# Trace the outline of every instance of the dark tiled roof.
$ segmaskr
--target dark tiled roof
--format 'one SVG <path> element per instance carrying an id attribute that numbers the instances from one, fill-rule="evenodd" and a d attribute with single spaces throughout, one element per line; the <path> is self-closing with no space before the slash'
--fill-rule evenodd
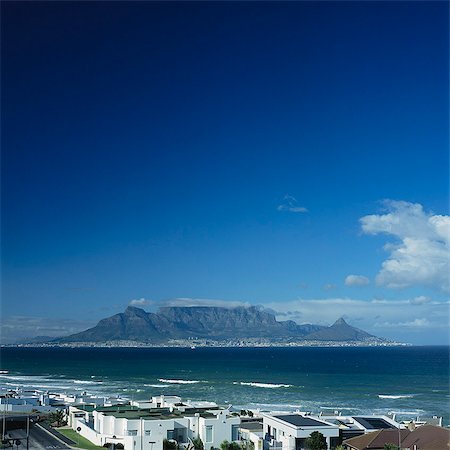
<path id="1" fill-rule="evenodd" d="M 429 425 L 424 425 L 411 432 L 408 430 L 400 430 L 401 447 L 405 449 L 414 449 L 414 445 L 421 450 L 446 450 L 450 449 L 450 430 L 441 427 Z M 360 436 L 345 440 L 344 443 L 354 449 L 361 450 L 374 450 L 383 449 L 384 445 L 388 443 L 392 443 L 398 445 L 398 430 L 385 429 L 373 432 Z"/>
<path id="2" fill-rule="evenodd" d="M 406 448 L 414 448 L 414 444 L 419 449 L 433 449 L 438 448 L 441 450 L 445 450 L 449 448 L 450 438 L 450 430 L 441 427 L 430 425 L 424 425 L 417 428 L 410 433 L 402 443 L 402 446 Z"/>
<path id="3" fill-rule="evenodd" d="M 394 430 L 390 429 L 382 429 L 356 437 L 345 440 L 344 443 L 354 449 L 361 450 L 376 450 L 383 449 L 384 445 L 389 443 L 398 445 L 399 438 L 397 429 Z M 410 433 L 409 430 L 400 430 L 400 439 L 401 441 Z"/>
<path id="4" fill-rule="evenodd" d="M 327 424 L 317 420 L 307 417 L 302 416 L 298 414 L 294 414 L 290 415 L 285 415 L 273 416 L 276 418 L 284 421 L 295 426 L 302 427 L 308 427 L 327 426 Z"/>

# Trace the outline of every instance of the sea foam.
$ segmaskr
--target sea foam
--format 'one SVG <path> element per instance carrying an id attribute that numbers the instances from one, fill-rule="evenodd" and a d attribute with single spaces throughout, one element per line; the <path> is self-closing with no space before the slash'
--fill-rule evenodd
<path id="1" fill-rule="evenodd" d="M 195 380 L 189 380 L 171 379 L 159 379 L 157 380 L 163 383 L 176 384 L 195 384 L 200 383 L 203 381 Z"/>
<path id="2" fill-rule="evenodd" d="M 250 382 L 235 382 L 232 384 L 239 384 L 245 386 L 249 386 L 256 387 L 273 389 L 278 388 L 287 388 L 292 387 L 292 385 L 286 384 L 276 384 L 270 383 Z"/>
<path id="3" fill-rule="evenodd" d="M 396 399 L 409 398 L 413 398 L 414 394 L 393 395 L 384 394 L 380 394 L 377 396 L 381 399 Z"/>

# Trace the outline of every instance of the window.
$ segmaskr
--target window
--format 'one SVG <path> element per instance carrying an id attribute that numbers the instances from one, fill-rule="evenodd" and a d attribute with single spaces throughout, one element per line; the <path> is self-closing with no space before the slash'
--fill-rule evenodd
<path id="1" fill-rule="evenodd" d="M 240 434 L 239 429 L 240 425 L 232 425 L 232 438 L 231 436 L 232 441 L 235 441 L 240 440 Z"/>
<path id="2" fill-rule="evenodd" d="M 145 430 L 145 435 L 147 436 L 151 436 L 151 430 Z"/>
<path id="3" fill-rule="evenodd" d="M 173 440 L 174 438 L 174 430 L 168 430 L 167 433 L 167 439 L 169 440 Z"/>
<path id="4" fill-rule="evenodd" d="M 137 436 L 137 430 L 128 430 L 127 433 L 128 436 Z"/>
<path id="5" fill-rule="evenodd" d="M 213 441 L 213 427 L 212 425 L 209 425 L 205 426 L 205 441 L 208 443 L 212 443 Z"/>
<path id="6" fill-rule="evenodd" d="M 274 440 L 277 440 L 277 430 L 274 426 L 273 428 L 272 435 Z"/>

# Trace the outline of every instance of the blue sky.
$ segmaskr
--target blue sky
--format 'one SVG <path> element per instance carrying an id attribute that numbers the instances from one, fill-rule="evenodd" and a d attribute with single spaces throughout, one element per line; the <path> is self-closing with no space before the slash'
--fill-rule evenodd
<path id="1" fill-rule="evenodd" d="M 134 2 L 5 2 L 2 6 L 2 319 L 4 340 L 15 334 L 63 334 L 83 328 L 134 303 L 151 310 L 162 304 L 261 304 L 300 322 L 331 323 L 342 314 L 352 324 L 382 336 L 420 343 L 446 343 L 448 339 L 448 4 L 444 2 Z"/>

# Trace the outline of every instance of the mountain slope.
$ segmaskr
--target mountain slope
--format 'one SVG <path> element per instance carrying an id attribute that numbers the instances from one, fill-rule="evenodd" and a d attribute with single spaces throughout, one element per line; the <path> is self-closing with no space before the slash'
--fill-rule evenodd
<path id="1" fill-rule="evenodd" d="M 102 320 L 94 328 L 57 340 L 63 342 L 99 342 L 111 340 L 128 340 L 161 342 L 170 339 L 185 338 L 208 338 L 219 339 L 264 337 L 269 338 L 303 337 L 312 331 L 318 331 L 324 328 L 318 325 L 299 325 L 292 321 L 278 322 L 273 314 L 263 311 L 256 307 L 221 308 L 217 307 L 163 307 L 156 313 L 148 313 L 142 309 L 130 306 L 123 312 Z"/>
<path id="2" fill-rule="evenodd" d="M 379 339 L 374 336 L 364 331 L 357 328 L 351 326 L 347 324 L 343 318 L 340 318 L 331 326 L 312 333 L 308 335 L 304 338 L 308 340 L 331 341 L 365 341 L 375 339 Z"/>

